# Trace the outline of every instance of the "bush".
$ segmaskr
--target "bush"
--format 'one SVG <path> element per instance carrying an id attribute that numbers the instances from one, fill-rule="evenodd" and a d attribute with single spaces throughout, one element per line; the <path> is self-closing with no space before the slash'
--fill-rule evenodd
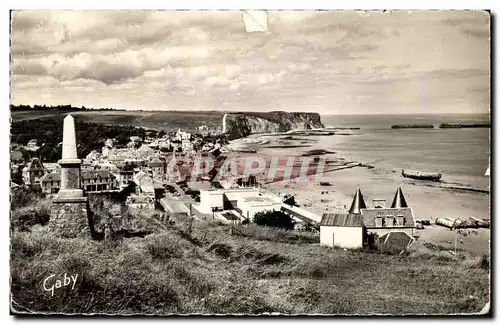
<path id="1" fill-rule="evenodd" d="M 149 240 L 147 244 L 147 249 L 153 258 L 163 260 L 171 258 L 179 258 L 183 256 L 183 252 L 181 248 L 177 242 L 173 240 L 170 236 L 163 234 L 161 235 L 157 235 Z"/>
<path id="2" fill-rule="evenodd" d="M 49 222 L 50 218 L 50 200 L 46 199 L 33 199 L 29 205 L 22 206 L 12 210 L 11 215 L 11 225 L 12 229 L 16 229 L 20 231 L 30 231 L 33 226 L 38 225 L 45 225 Z M 28 195 L 31 196 L 32 194 Z"/>
<path id="3" fill-rule="evenodd" d="M 289 229 L 293 229 L 294 223 L 290 216 L 280 211 L 266 211 L 262 212 L 257 212 L 254 217 L 254 222 L 259 225 L 274 227 Z"/>

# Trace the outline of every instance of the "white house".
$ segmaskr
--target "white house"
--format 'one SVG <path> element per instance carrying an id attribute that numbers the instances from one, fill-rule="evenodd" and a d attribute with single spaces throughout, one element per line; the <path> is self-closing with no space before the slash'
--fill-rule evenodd
<path id="1" fill-rule="evenodd" d="M 324 213 L 320 225 L 320 244 L 327 246 L 353 249 L 362 248 L 364 240 L 363 231 L 363 222 L 361 214 L 354 214 L 350 213 L 346 214 L 336 214 Z"/>
<path id="2" fill-rule="evenodd" d="M 191 142 L 189 141 L 191 140 L 184 139 L 184 141 L 183 139 L 181 143 L 182 151 L 184 152 L 191 151 L 193 148 L 193 146 Z"/>
<path id="3" fill-rule="evenodd" d="M 242 216 L 248 220 L 252 221 L 257 213 L 266 211 L 279 210 L 281 209 L 281 202 L 277 202 L 267 197 L 263 196 L 254 196 L 250 197 L 244 198 L 238 202 L 238 207 L 241 211 Z"/>
<path id="4" fill-rule="evenodd" d="M 31 151 L 35 151 L 39 149 L 40 148 L 37 144 L 37 139 L 33 139 L 29 141 L 25 147 L 25 149 Z"/>
<path id="5" fill-rule="evenodd" d="M 225 192 L 221 190 L 200 190 L 200 201 L 199 210 L 203 213 L 210 213 L 214 210 L 218 210 L 222 211 L 224 206 L 224 201 L 223 197 Z"/>
<path id="6" fill-rule="evenodd" d="M 281 209 L 281 201 L 260 194 L 258 188 L 229 188 L 231 189 L 205 190 L 200 190 L 200 202 L 198 210 L 203 213 L 213 213 L 212 209 L 220 211 L 235 210 L 245 218 L 251 220 L 253 220 L 254 215 L 258 212 Z"/>
<path id="7" fill-rule="evenodd" d="M 181 141 L 184 140 L 190 140 L 191 138 L 191 133 L 185 132 L 183 131 L 179 128 L 177 132 L 176 131 L 176 136 L 177 140 Z"/>

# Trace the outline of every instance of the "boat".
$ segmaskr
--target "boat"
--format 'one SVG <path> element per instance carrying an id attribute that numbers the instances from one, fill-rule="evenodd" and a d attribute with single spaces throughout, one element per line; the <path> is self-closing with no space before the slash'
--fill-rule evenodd
<path id="1" fill-rule="evenodd" d="M 421 180 L 425 180 L 438 181 L 441 179 L 442 175 L 441 173 L 431 172 L 414 171 L 406 170 L 402 169 L 402 176 L 408 178 L 416 179 Z"/>

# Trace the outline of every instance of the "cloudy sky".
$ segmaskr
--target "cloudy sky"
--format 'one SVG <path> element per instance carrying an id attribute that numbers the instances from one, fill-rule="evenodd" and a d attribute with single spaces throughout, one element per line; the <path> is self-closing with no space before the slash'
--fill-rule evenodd
<path id="1" fill-rule="evenodd" d="M 11 50 L 11 103 L 16 104 L 71 104 L 75 106 L 123 108 L 127 109 L 234 110 L 264 111 L 269 110 L 316 111 L 325 114 L 488 112 L 490 99 L 489 16 L 483 12 L 446 11 L 397 12 L 327 12 L 313 11 L 291 12 L 268 12 L 268 33 L 246 33 L 240 11 L 19 11 L 12 13 Z"/>

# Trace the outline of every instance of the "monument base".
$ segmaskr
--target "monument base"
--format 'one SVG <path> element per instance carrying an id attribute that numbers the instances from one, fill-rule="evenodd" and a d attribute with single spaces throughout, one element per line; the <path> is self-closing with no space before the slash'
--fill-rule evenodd
<path id="1" fill-rule="evenodd" d="M 51 214 L 48 226 L 54 233 L 56 236 L 68 238 L 74 238 L 89 237 L 91 236 L 91 232 L 89 224 L 89 205 L 86 197 L 58 197 L 52 201 Z"/>
<path id="2" fill-rule="evenodd" d="M 81 189 L 65 189 L 63 190 L 59 190 L 55 199 L 56 201 L 59 200 L 68 200 L 66 199 L 75 200 L 81 200 L 82 198 L 86 200 L 86 199 L 83 195 L 83 190 Z"/>

